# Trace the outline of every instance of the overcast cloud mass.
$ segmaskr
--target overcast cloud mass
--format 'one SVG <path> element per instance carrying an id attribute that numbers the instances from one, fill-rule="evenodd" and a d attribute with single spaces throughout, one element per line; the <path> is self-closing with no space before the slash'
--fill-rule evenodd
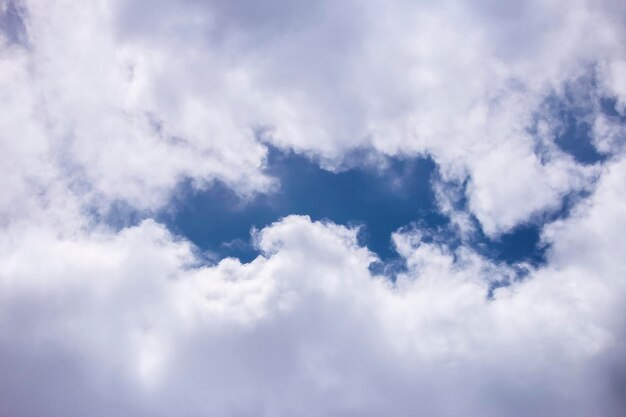
<path id="1" fill-rule="evenodd" d="M 0 417 L 166 416 L 502 416 L 625 417 L 626 405 L 626 3 L 622 0 L 442 0 L 301 1 L 273 0 L 0 0 Z M 302 155 L 329 172 L 363 168 L 384 170 L 389 161 L 430 157 L 437 169 L 429 184 L 450 239 L 437 238 L 419 217 L 389 236 L 403 267 L 371 269 L 379 257 L 361 241 L 359 226 L 315 220 L 301 212 L 275 220 L 249 237 L 259 254 L 253 261 L 215 257 L 159 220 L 161 213 L 175 212 L 185 186 L 201 194 L 220 183 L 245 202 L 280 191 L 282 182 L 268 169 L 271 150 Z M 539 228 L 546 261 L 535 264 L 492 259 L 475 245 L 477 234 L 494 240 L 530 223 Z"/>

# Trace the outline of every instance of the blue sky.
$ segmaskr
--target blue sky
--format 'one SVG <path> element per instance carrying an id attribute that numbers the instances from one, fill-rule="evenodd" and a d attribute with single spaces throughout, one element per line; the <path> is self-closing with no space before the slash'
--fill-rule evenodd
<path id="1" fill-rule="evenodd" d="M 376 254 L 384 262 L 396 261 L 398 257 L 391 240 L 391 234 L 401 228 L 418 228 L 428 231 L 432 238 L 458 246 L 460 237 L 452 228 L 446 215 L 439 210 L 432 187 L 433 176 L 437 176 L 436 164 L 429 158 L 386 159 L 378 165 L 360 166 L 334 171 L 325 170 L 307 157 L 272 149 L 268 159 L 266 172 L 281 182 L 279 188 L 274 192 L 249 198 L 240 197 L 221 183 L 214 184 L 206 190 L 194 191 L 187 186 L 182 189 L 174 205 L 161 217 L 172 230 L 190 240 L 214 260 L 232 256 L 248 262 L 259 255 L 251 240 L 251 230 L 259 230 L 291 214 L 310 216 L 312 220 L 319 220 L 360 227 L 359 241 Z M 541 263 L 545 248 L 539 241 L 540 225 L 533 221 L 495 238 L 489 238 L 479 230 L 472 238 L 473 246 L 487 257 L 510 263 L 522 262 Z"/>
<path id="2" fill-rule="evenodd" d="M 430 179 L 436 169 L 432 160 L 424 159 L 388 160 L 383 168 L 375 167 L 353 168 L 338 172 L 327 171 L 305 157 L 273 150 L 268 161 L 267 172 L 281 182 L 277 192 L 254 197 L 251 201 L 246 201 L 221 184 L 214 185 L 206 191 L 188 191 L 177 204 L 171 223 L 174 228 L 204 249 L 217 252 L 221 256 L 236 255 L 248 260 L 254 251 L 249 245 L 251 228 L 260 229 L 290 214 L 308 215 L 314 220 L 328 220 L 342 224 L 363 226 L 361 237 L 368 247 L 385 259 L 394 255 L 391 243 L 391 232 L 414 221 L 425 221 L 435 226 L 445 221 L 438 213 L 430 185 Z M 227 245 L 238 240 L 240 244 Z"/>

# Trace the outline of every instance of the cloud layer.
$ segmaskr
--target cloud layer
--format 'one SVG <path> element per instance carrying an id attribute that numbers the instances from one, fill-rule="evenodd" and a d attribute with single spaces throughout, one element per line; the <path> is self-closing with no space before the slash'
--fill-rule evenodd
<path id="1" fill-rule="evenodd" d="M 626 155 L 624 151 L 626 106 L 626 7 L 621 1 L 531 1 L 513 5 L 483 0 L 431 2 L 388 1 L 315 3 L 218 1 L 0 1 L 0 208 L 0 415 L 13 416 L 193 416 L 288 415 L 582 416 L 622 416 L 626 409 L 622 394 L 626 389 L 626 261 L 622 255 L 626 233 Z M 253 235 L 261 255 L 249 264 L 230 258 L 210 265 L 190 242 L 150 218 L 170 206 L 181 183 L 202 190 L 218 180 L 244 198 L 281 186 L 265 170 L 268 145 L 305 154 L 330 171 L 364 162 L 349 159 L 362 149 L 374 158 L 430 155 L 438 165 L 437 195 L 442 212 L 450 217 L 463 243 L 457 247 L 426 240 L 419 228 L 401 229 L 392 238 L 407 268 L 395 281 L 369 271 L 375 255 L 359 244 L 357 229 L 297 216 L 286 217 Z M 571 212 L 543 225 L 542 238 L 550 245 L 545 266 L 505 265 L 483 257 L 464 239 L 479 227 L 492 238 L 560 209 L 565 197 L 579 196 Z M 564 123 L 549 102 L 576 110 L 577 122 L 589 127 L 590 142 L 605 158 L 596 164 L 581 163 L 557 143 L 563 139 Z M 121 229 L 102 220 L 113 211 L 141 213 L 145 220 Z M 521 266 L 529 271 L 522 280 L 516 272 Z"/>

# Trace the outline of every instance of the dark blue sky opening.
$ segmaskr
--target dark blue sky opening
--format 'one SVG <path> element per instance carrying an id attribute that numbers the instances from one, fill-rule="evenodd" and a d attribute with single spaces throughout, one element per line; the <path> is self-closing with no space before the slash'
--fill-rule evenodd
<path id="1" fill-rule="evenodd" d="M 201 192 L 193 192 L 188 186 L 173 215 L 164 213 L 160 220 L 165 222 L 176 232 L 188 238 L 202 249 L 221 257 L 232 256 L 248 262 L 258 254 L 250 242 L 250 230 L 254 227 L 259 229 L 290 214 L 308 215 L 314 220 L 328 220 L 340 224 L 362 226 L 359 239 L 385 261 L 396 256 L 390 241 L 391 232 L 418 219 L 425 219 L 431 224 L 443 224 L 448 220 L 438 213 L 430 183 L 431 176 L 437 167 L 430 158 L 405 159 L 390 159 L 385 169 L 373 167 L 357 168 L 336 172 L 321 169 L 318 164 L 303 156 L 272 150 L 268 162 L 268 173 L 280 180 L 280 188 L 276 193 L 259 195 L 250 201 L 243 201 L 227 187 L 219 183 Z"/>
<path id="2" fill-rule="evenodd" d="M 388 159 L 384 169 L 367 165 L 338 172 L 331 172 L 320 168 L 319 164 L 301 155 L 285 153 L 272 149 L 268 162 L 268 172 L 280 180 L 281 186 L 277 193 L 260 195 L 249 201 L 243 201 L 225 185 L 218 183 L 203 191 L 193 191 L 189 185 L 184 188 L 173 212 L 160 214 L 158 220 L 165 223 L 176 233 L 186 237 L 208 254 L 208 258 L 215 261 L 229 256 L 238 258 L 243 262 L 249 262 L 259 254 L 250 241 L 251 228 L 260 229 L 290 214 L 308 215 L 314 220 L 329 220 L 338 224 L 361 226 L 360 242 L 378 255 L 382 261 L 371 266 L 372 271 L 393 276 L 404 269 L 404 265 L 391 244 L 391 233 L 401 228 L 416 228 L 423 232 L 424 241 L 443 243 L 454 249 L 463 243 L 470 244 L 483 255 L 495 260 L 512 264 L 523 261 L 538 265 L 545 261 L 545 248 L 540 243 L 540 231 L 543 220 L 520 226 L 495 240 L 490 239 L 481 231 L 477 220 L 478 232 L 468 241 L 462 242 L 460 236 L 456 235 L 448 220 L 437 208 L 431 182 L 437 174 L 437 166 L 431 158 Z M 460 208 L 468 203 L 463 199 Z"/>
<path id="3" fill-rule="evenodd" d="M 591 137 L 591 124 L 576 114 L 576 111 L 572 109 L 561 109 L 560 116 L 564 123 L 564 128 L 562 132 L 556 139 L 556 143 L 563 151 L 568 153 L 573 156 L 576 161 L 583 164 L 594 164 L 606 160 L 607 156 L 598 152 L 592 142 Z"/>
<path id="4" fill-rule="evenodd" d="M 597 96 L 597 84 L 595 76 L 592 70 L 588 75 L 582 77 L 578 80 L 565 86 L 563 93 L 552 95 L 546 99 L 537 115 L 537 121 L 541 116 L 550 115 L 561 124 L 555 142 L 560 149 L 569 154 L 578 162 L 584 164 L 594 164 L 606 161 L 609 156 L 598 151 L 593 143 L 592 130 L 595 116 L 598 111 L 607 117 L 615 120 L 620 123 L 626 122 L 626 117 L 616 112 L 616 99 L 612 97 Z M 536 133 L 536 126 L 531 129 L 531 133 Z"/>

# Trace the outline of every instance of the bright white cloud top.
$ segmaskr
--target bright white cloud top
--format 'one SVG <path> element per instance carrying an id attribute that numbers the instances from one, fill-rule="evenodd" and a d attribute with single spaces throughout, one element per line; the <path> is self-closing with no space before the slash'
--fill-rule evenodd
<path id="1" fill-rule="evenodd" d="M 625 416 L 626 405 L 626 3 L 620 0 L 438 1 L 357 1 L 87 0 L 0 0 L 0 416 L 471 416 Z M 560 207 L 565 196 L 576 196 L 578 202 L 566 216 L 543 224 L 542 237 L 549 246 L 545 264 L 530 268 L 524 280 L 514 280 L 515 267 L 483 257 L 469 242 L 458 247 L 423 240 L 419 230 L 398 230 L 392 238 L 407 267 L 394 281 L 367 268 L 377 257 L 358 242 L 357 229 L 296 215 L 280 219 L 254 235 L 261 255 L 249 264 L 229 258 L 210 265 L 184 236 L 177 236 L 151 217 L 171 206 L 178 187 L 185 182 L 202 191 L 218 180 L 245 198 L 281 187 L 265 170 L 268 146 L 307 155 L 329 170 L 340 169 L 359 148 L 381 157 L 431 156 L 441 172 L 435 186 L 441 211 L 456 224 L 460 237 L 474 233 L 471 216 L 492 239 Z M 550 99 L 584 109 L 577 117 L 589 126 L 589 139 L 603 160 L 593 164 L 580 162 L 556 143 L 564 125 Z M 146 220 L 122 229 L 103 220 L 113 206 L 139 211 Z M 487 296 L 495 281 L 509 284 Z M 451 202 L 466 197 L 466 207 L 460 209 Z"/>

